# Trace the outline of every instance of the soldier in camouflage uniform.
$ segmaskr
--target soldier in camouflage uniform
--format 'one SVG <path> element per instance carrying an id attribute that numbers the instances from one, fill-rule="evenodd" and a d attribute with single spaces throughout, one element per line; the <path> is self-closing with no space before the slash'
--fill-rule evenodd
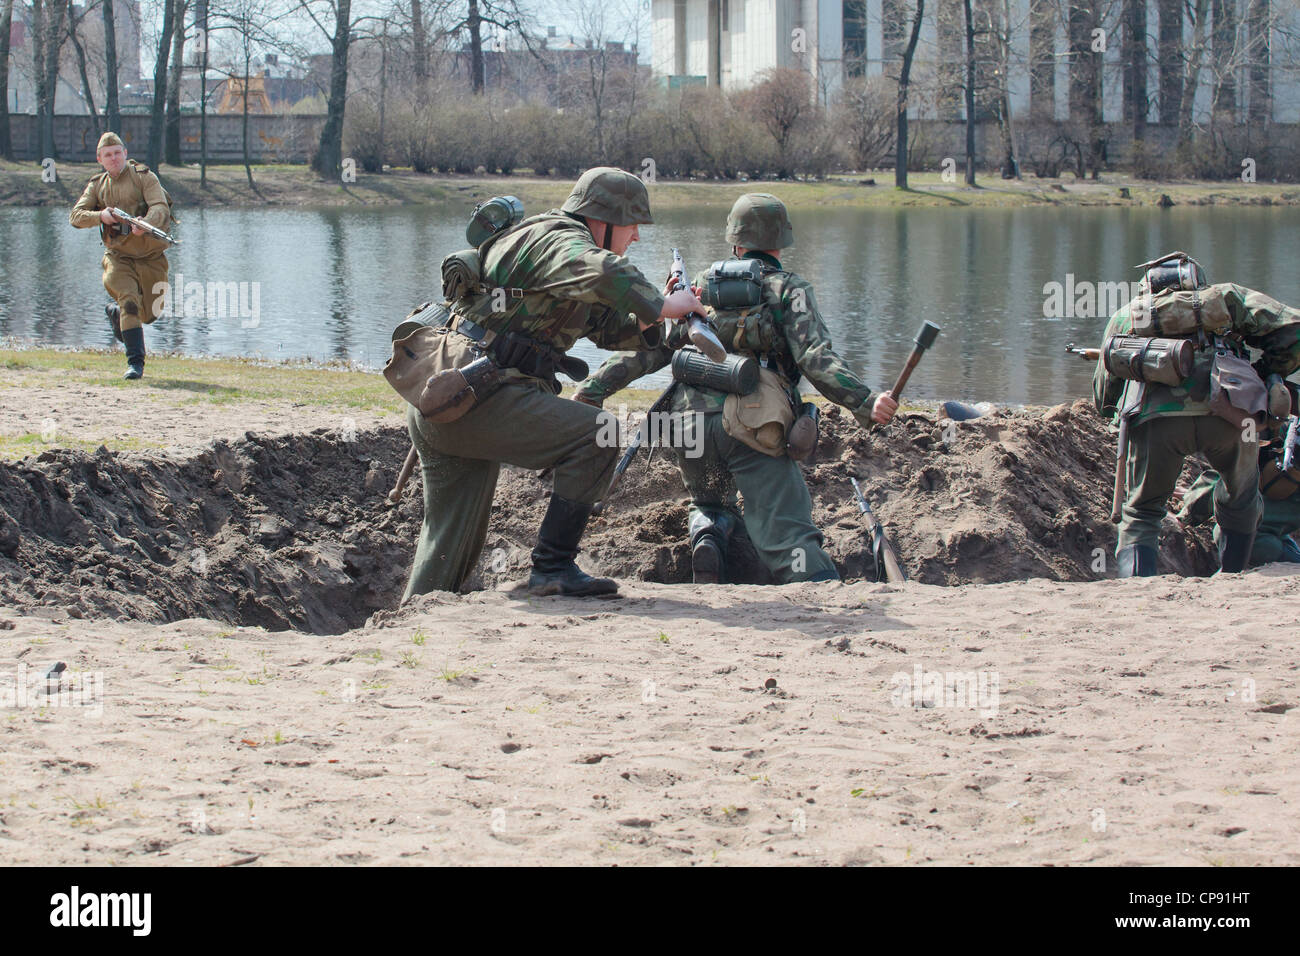
<path id="1" fill-rule="evenodd" d="M 1220 529 L 1219 552 L 1221 570 L 1234 573 L 1246 569 L 1262 508 L 1259 490 L 1258 441 L 1249 441 L 1244 430 L 1210 411 L 1209 398 L 1213 348 L 1197 349 L 1191 375 L 1178 386 L 1148 383 L 1143 402 L 1131 420 L 1127 461 L 1127 492 L 1119 528 L 1116 557 L 1119 577 L 1155 575 L 1160 527 L 1167 513 L 1167 503 L 1188 455 L 1202 453 L 1221 477 L 1213 493 L 1214 513 Z M 1254 367 L 1264 379 L 1272 372 L 1285 377 L 1300 367 L 1300 312 L 1256 291 L 1234 284 L 1207 285 L 1198 265 L 1196 271 L 1199 288 L 1222 291 L 1233 326 L 1225 342 L 1241 351 L 1240 342 L 1263 352 Z M 1094 402 L 1099 412 L 1107 417 L 1117 414 L 1125 385 L 1099 361 L 1094 376 Z M 1143 292 L 1154 294 L 1171 287 L 1170 272 L 1157 264 L 1148 270 L 1143 280 Z M 1102 344 L 1112 336 L 1128 334 L 1133 327 L 1130 302 L 1111 317 Z"/>
<path id="2" fill-rule="evenodd" d="M 486 535 L 491 504 L 502 461 L 527 469 L 553 469 L 554 489 L 533 550 L 529 590 L 535 594 L 602 595 L 617 592 L 615 581 L 587 576 L 574 562 L 593 504 L 602 497 L 611 477 L 619 449 L 598 445 L 601 412 L 562 398 L 552 369 L 578 338 L 587 337 L 606 349 L 649 348 L 661 343 L 663 317 L 678 318 L 703 308 L 694 294 L 685 290 L 665 296 L 622 255 L 638 236 L 638 225 L 652 223 L 646 187 L 634 174 L 600 166 L 584 173 L 561 208 L 528 218 L 488 239 L 478 248 L 483 285 L 448 303 L 453 334 L 512 344 L 499 355 L 507 383 L 455 421 L 439 424 L 425 419 L 416 408 L 408 408 L 408 427 L 421 461 L 424 487 L 424 522 L 405 596 L 436 590 L 458 591 L 477 563 Z M 543 356 L 544 372 L 529 357 Z"/>
<path id="3" fill-rule="evenodd" d="M 172 219 L 167 196 L 156 175 L 148 167 L 128 159 L 123 141 L 113 132 L 104 133 L 97 144 L 96 159 L 105 170 L 91 179 L 71 212 L 70 221 L 75 228 L 99 227 L 106 250 L 102 262 L 104 287 L 115 301 L 105 309 L 116 338 L 124 343 L 128 361 L 126 379 L 140 379 L 143 374 L 146 353 L 142 324 L 151 324 L 162 310 L 168 277 L 168 262 L 164 254 L 169 244 L 132 225 L 128 234 L 121 233 L 121 221 L 108 210 L 117 207 L 165 231 Z"/>
<path id="4" fill-rule="evenodd" d="M 726 433 L 722 423 L 725 392 L 681 382 L 674 396 L 673 412 L 681 413 L 685 432 L 676 451 L 683 479 L 692 496 L 690 531 L 694 580 L 699 583 L 721 583 L 726 577 L 723 561 L 736 520 L 742 520 L 757 552 L 778 582 L 839 580 L 833 561 L 823 548 L 823 537 L 812 521 L 810 496 L 797 463 L 784 454 L 776 457 L 759 452 Z M 809 283 L 780 264 L 779 251 L 793 245 L 793 231 L 783 202 L 767 193 L 741 195 L 728 216 L 725 238 L 736 256 L 762 262 L 762 300 L 759 313 L 748 320 L 757 330 L 758 350 L 737 346 L 737 313 L 713 312 L 720 338 L 730 351 L 756 355 L 782 376 L 794 397 L 801 377 L 806 377 L 824 396 L 848 409 L 862 426 L 890 421 L 898 405 L 888 393 L 874 394 L 835 353 Z M 579 389 L 578 400 L 597 406 L 633 380 L 670 365 L 674 350 L 685 341 L 671 341 L 655 349 L 615 355 Z M 737 507 L 737 491 L 744 497 L 743 519 Z M 689 457 L 683 449 L 702 449 L 701 457 Z"/>
<path id="5" fill-rule="evenodd" d="M 1262 512 L 1248 565 L 1252 567 L 1275 562 L 1300 563 L 1300 545 L 1293 536 L 1300 531 L 1300 490 L 1286 499 L 1263 499 Z M 1221 480 L 1217 472 L 1206 469 L 1183 497 L 1183 505 L 1177 517 L 1186 525 L 1201 524 L 1213 518 L 1213 499 Z M 1222 540 L 1222 534 L 1216 523 L 1213 533 L 1216 544 Z"/>

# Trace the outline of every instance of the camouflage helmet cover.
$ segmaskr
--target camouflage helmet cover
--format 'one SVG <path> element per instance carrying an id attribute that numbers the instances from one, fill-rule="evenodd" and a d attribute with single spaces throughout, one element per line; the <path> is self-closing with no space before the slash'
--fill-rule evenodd
<path id="1" fill-rule="evenodd" d="M 758 250 L 772 250 L 785 248 L 793 244 L 793 232 L 785 206 L 776 196 L 765 193 L 747 193 L 737 199 L 730 212 L 727 220 L 726 241 L 729 245 Z"/>
<path id="2" fill-rule="evenodd" d="M 635 175 L 614 167 L 595 167 L 588 170 L 579 178 L 561 209 L 566 212 L 581 215 L 617 226 L 653 223 L 648 193 L 644 183 Z"/>

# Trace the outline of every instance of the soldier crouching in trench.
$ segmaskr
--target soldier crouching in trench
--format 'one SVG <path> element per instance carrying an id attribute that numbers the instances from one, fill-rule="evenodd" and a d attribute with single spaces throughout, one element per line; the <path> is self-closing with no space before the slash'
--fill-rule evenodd
<path id="1" fill-rule="evenodd" d="M 623 256 L 642 225 L 652 223 L 646 186 L 634 175 L 608 166 L 584 172 L 561 208 L 527 218 L 494 234 L 477 247 L 480 277 L 439 308 L 442 326 L 418 328 L 406 347 L 433 358 L 421 367 L 415 385 L 432 387 L 435 373 L 464 369 L 480 361 L 492 383 L 469 409 L 448 420 L 428 401 L 409 394 L 408 427 L 421 464 L 424 492 L 424 520 L 404 598 L 436 590 L 458 591 L 477 564 L 486 537 L 491 505 L 502 462 L 533 470 L 553 469 L 554 490 L 539 530 L 528 587 L 531 594 L 589 596 L 616 594 L 615 581 L 586 575 L 574 561 L 594 504 L 603 496 L 611 478 L 619 448 L 598 443 L 603 413 L 587 405 L 560 398 L 556 370 L 579 380 L 587 374 L 581 362 L 564 355 L 577 339 L 585 336 L 606 350 L 654 348 L 662 339 L 662 319 L 678 319 L 704 308 L 691 290 L 663 294 Z"/>

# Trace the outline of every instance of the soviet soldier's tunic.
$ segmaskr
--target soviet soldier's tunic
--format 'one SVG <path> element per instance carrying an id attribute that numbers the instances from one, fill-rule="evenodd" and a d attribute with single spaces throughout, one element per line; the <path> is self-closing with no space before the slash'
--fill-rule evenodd
<path id="1" fill-rule="evenodd" d="M 506 369 L 507 383 L 456 421 L 440 424 L 427 420 L 414 408 L 408 408 L 408 427 L 422 465 L 425 516 L 406 596 L 437 590 L 457 591 L 475 567 L 485 540 L 495 487 L 502 462 L 528 469 L 553 469 L 554 493 L 561 498 L 589 505 L 600 499 L 611 478 L 619 448 L 598 446 L 600 410 L 558 396 L 558 384 Z M 482 246 L 482 290 L 449 303 L 452 312 L 495 334 L 517 332 L 562 353 L 584 336 L 606 349 L 652 348 L 662 340 L 658 325 L 642 332 L 639 322 L 655 322 L 664 306 L 662 294 L 625 258 L 597 246 L 587 225 L 575 216 L 556 210 L 524 220 Z"/>
<path id="2" fill-rule="evenodd" d="M 153 322 L 165 305 L 165 291 L 168 278 L 168 263 L 164 254 L 169 244 L 149 235 L 121 234 L 116 227 L 104 224 L 99 215 L 101 210 L 115 207 L 142 218 L 159 229 L 167 230 L 171 217 L 165 193 L 156 175 L 145 166 L 130 160 L 116 178 L 105 171 L 92 178 L 71 211 L 70 222 L 76 228 L 101 227 L 101 237 L 106 248 L 102 261 L 104 287 L 121 308 L 121 329 L 128 330 Z"/>
<path id="3" fill-rule="evenodd" d="M 1186 456 L 1202 452 L 1221 478 L 1213 491 L 1214 513 L 1220 529 L 1248 536 L 1254 532 L 1261 513 L 1257 442 L 1247 441 L 1244 430 L 1211 412 L 1209 400 L 1213 348 L 1197 350 L 1191 375 L 1178 386 L 1148 383 L 1143 404 L 1131 421 L 1126 473 L 1128 493 L 1123 508 L 1116 553 L 1137 544 L 1157 550 L 1160 528 Z M 1227 282 L 1211 287 L 1222 292 L 1232 321 L 1232 333 L 1263 354 L 1254 366 L 1263 378 L 1274 372 L 1285 377 L 1300 367 L 1300 312 L 1262 293 Z M 1103 416 L 1116 415 L 1124 383 L 1098 362 L 1093 381 L 1095 406 Z M 1129 333 L 1133 325 L 1128 305 L 1112 316 L 1102 340 Z"/>
<path id="4" fill-rule="evenodd" d="M 823 536 L 812 521 L 811 499 L 798 464 L 785 455 L 775 457 L 756 450 L 727 434 L 721 419 L 726 393 L 710 388 L 680 383 L 674 395 L 673 411 L 683 414 L 684 434 L 675 454 L 695 511 L 721 509 L 741 517 L 736 492 L 743 496 L 743 522 L 757 552 L 778 582 L 838 579 L 834 563 L 823 547 Z M 849 410 L 864 428 L 870 424 L 874 395 L 834 352 L 828 331 L 818 309 L 811 285 L 763 252 L 749 251 L 745 257 L 763 263 L 762 300 L 755 330 L 754 349 L 738 348 L 735 343 L 741 312 L 714 312 L 720 340 L 733 352 L 756 355 L 782 375 L 793 392 L 803 376 L 826 397 Z M 636 379 L 670 365 L 677 340 L 652 350 L 622 354 L 610 358 L 579 390 L 586 400 L 601 402 Z M 688 457 L 686 449 L 703 448 L 701 457 Z"/>

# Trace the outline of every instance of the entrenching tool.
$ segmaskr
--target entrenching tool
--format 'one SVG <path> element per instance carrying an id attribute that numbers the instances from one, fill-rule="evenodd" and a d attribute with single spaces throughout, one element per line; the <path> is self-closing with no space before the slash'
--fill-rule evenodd
<path id="1" fill-rule="evenodd" d="M 404 462 L 395 485 L 388 495 L 386 499 L 390 505 L 396 505 L 399 501 L 416 464 L 418 459 L 418 453 L 416 447 L 412 445 Z"/>
<path id="2" fill-rule="evenodd" d="M 873 558 L 876 566 L 876 580 L 881 580 L 883 574 L 888 583 L 904 584 L 908 579 L 887 536 L 879 520 L 872 511 L 869 503 L 862 492 L 856 478 L 850 476 L 850 479 L 858 506 L 868 523 L 871 537 Z"/>

